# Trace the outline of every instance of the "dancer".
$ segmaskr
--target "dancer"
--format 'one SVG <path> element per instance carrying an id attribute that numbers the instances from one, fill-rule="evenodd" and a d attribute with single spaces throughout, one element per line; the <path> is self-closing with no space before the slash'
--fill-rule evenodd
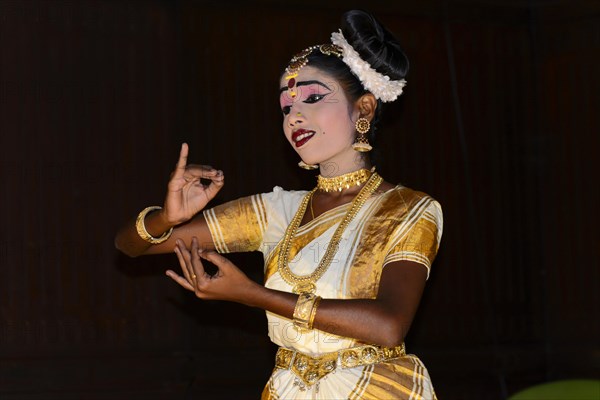
<path id="1" fill-rule="evenodd" d="M 397 40 L 369 13 L 353 9 L 342 16 L 341 29 L 331 35 L 331 42 L 309 47 L 294 56 L 280 78 L 279 100 L 283 116 L 283 134 L 300 157 L 302 168 L 319 170 L 316 187 L 306 190 L 285 190 L 276 186 L 273 191 L 242 198 L 211 208 L 206 207 L 224 184 L 224 172 L 209 167 L 187 164 L 188 145 L 182 144 L 178 163 L 169 183 L 164 206 L 148 207 L 117 233 L 116 247 L 130 256 L 176 252 L 182 271 L 167 270 L 167 275 L 199 298 L 232 301 L 266 310 L 269 336 L 279 347 L 272 374 L 264 389 L 262 399 L 436 399 L 427 370 L 416 356 L 406 353 L 404 340 L 418 307 L 442 234 L 442 212 L 439 204 L 427 194 L 385 181 L 373 166 L 369 156 L 383 103 L 395 101 L 402 93 L 409 63 Z M 252 281 L 222 253 L 260 250 L 264 255 L 264 286 Z M 204 271 L 204 261 L 216 265 L 218 270 L 213 276 Z M 199 179 L 211 180 L 206 186 Z"/>

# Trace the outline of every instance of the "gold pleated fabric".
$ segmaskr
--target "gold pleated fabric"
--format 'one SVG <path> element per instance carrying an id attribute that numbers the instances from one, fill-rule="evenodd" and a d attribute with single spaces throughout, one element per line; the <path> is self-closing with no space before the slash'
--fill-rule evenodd
<path id="1" fill-rule="evenodd" d="M 282 371 L 275 370 L 272 376 L 265 386 L 261 396 L 261 400 L 281 399 L 335 399 L 366 400 L 437 400 L 429 375 L 423 363 L 414 355 L 405 356 L 388 362 L 347 370 L 340 370 L 320 381 L 319 386 L 315 386 L 304 391 L 300 391 L 297 386 L 292 385 L 285 388 L 280 387 L 282 380 L 278 375 Z"/>

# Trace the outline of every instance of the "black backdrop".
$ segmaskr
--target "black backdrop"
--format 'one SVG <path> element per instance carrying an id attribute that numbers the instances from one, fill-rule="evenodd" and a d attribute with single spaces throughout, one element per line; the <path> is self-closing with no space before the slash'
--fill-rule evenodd
<path id="1" fill-rule="evenodd" d="M 289 189 L 312 187 L 314 176 L 296 167 L 297 158 L 282 137 L 277 100 L 277 78 L 293 52 L 327 40 L 343 10 L 368 6 L 357 1 L 241 2 L 64 0 L 0 0 L 0 224 L 0 398 L 5 399 L 112 399 L 257 398 L 272 367 L 273 347 L 267 340 L 264 312 L 232 304 L 199 301 L 166 278 L 162 271 L 177 264 L 174 255 L 129 259 L 115 251 L 112 240 L 118 227 L 146 205 L 160 204 L 182 140 L 191 144 L 191 162 L 211 164 L 225 170 L 228 183 L 214 203 L 282 186 Z M 553 379 L 598 376 L 598 181 L 597 174 L 600 23 L 598 1 L 430 1 L 372 1 L 369 8 L 401 39 L 412 65 L 404 96 L 387 109 L 380 144 L 383 154 L 379 169 L 387 179 L 427 192 L 442 203 L 445 220 L 443 241 L 417 317 L 406 344 L 424 360 L 441 399 L 501 399 L 528 385 Z M 256 280 L 261 281 L 261 257 L 255 253 L 230 256 Z"/>

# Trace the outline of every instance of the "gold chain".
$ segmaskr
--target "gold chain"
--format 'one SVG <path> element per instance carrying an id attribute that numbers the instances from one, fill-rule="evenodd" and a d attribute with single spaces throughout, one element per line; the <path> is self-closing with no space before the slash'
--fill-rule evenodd
<path id="1" fill-rule="evenodd" d="M 302 276 L 294 274 L 289 267 L 289 255 L 293 238 L 299 226 L 303 216 L 314 193 L 319 188 L 315 188 L 304 197 L 295 215 L 287 228 L 279 251 L 278 262 L 278 269 L 282 277 L 289 285 L 293 286 L 293 293 L 314 293 L 316 289 L 316 283 L 328 269 L 339 246 L 342 234 L 348 225 L 355 216 L 366 201 L 379 186 L 383 180 L 377 173 L 373 173 L 365 185 L 353 200 L 350 208 L 340 223 L 335 231 L 323 257 L 317 267 L 312 273 Z"/>

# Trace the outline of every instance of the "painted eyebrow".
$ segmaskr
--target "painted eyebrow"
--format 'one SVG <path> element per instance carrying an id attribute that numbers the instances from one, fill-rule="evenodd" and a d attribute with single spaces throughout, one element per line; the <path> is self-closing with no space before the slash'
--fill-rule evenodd
<path id="1" fill-rule="evenodd" d="M 306 81 L 303 81 L 297 82 L 296 86 L 302 86 L 314 84 L 318 84 L 318 85 L 322 86 L 328 90 L 332 91 L 331 90 L 328 86 L 321 82 L 316 80 L 310 80 Z M 288 87 L 286 86 L 279 89 L 280 94 L 284 91 L 288 90 Z"/>

